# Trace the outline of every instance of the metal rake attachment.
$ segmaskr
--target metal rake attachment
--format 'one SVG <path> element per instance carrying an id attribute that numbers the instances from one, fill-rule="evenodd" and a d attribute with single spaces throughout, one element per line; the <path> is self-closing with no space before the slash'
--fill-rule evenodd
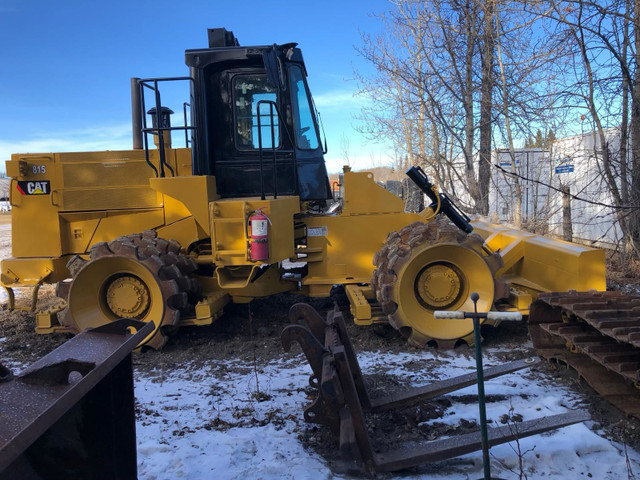
<path id="1" fill-rule="evenodd" d="M 299 343 L 313 371 L 309 384 L 317 389 L 317 398 L 304 410 L 304 417 L 307 422 L 328 426 L 339 438 L 341 455 L 349 469 L 373 472 L 390 472 L 454 457 L 482 449 L 480 431 L 433 441 L 408 444 L 384 453 L 376 453 L 366 428 L 365 413 L 376 412 L 410 406 L 460 389 L 476 383 L 476 373 L 468 374 L 397 392 L 381 398 L 371 399 L 367 391 L 356 355 L 346 330 L 342 314 L 336 309 L 328 313 L 326 321 L 308 304 L 295 304 L 289 312 L 290 325 L 283 330 L 281 337 L 285 351 L 289 351 L 294 341 Z M 488 429 L 489 446 L 493 446 L 587 420 L 588 414 L 581 412 L 570 412 L 519 423 L 516 433 L 507 426 Z M 485 369 L 484 378 L 489 379 L 535 365 L 540 360 L 531 359 L 516 361 Z"/>

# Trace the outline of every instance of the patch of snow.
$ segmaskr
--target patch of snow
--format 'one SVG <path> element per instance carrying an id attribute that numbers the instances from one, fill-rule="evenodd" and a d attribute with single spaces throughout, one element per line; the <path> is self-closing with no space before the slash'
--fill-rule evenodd
<path id="1" fill-rule="evenodd" d="M 251 364 L 234 360 L 198 369 L 190 365 L 179 366 L 171 378 L 149 375 L 136 378 L 136 397 L 140 411 L 137 424 L 139 475 L 140 480 L 215 478 L 220 479 L 321 479 L 344 478 L 330 471 L 325 461 L 315 453 L 304 449 L 298 439 L 299 432 L 307 427 L 303 420 L 303 408 L 312 401 L 305 394 L 310 370 L 303 356 L 299 356 L 258 366 L 257 373 Z M 566 479 L 591 477 L 606 480 L 629 479 L 623 445 L 605 439 L 592 430 L 589 422 L 518 440 L 520 456 L 516 442 L 491 448 L 492 474 L 507 479 L 519 479 L 519 460 L 523 462 L 524 473 L 530 478 Z M 488 418 L 494 421 L 511 410 L 527 420 L 565 412 L 579 407 L 581 396 L 559 386 L 540 373 L 525 370 L 486 381 L 486 394 L 499 399 L 487 403 Z M 363 352 L 358 356 L 364 374 L 382 373 L 402 377 L 414 385 L 473 371 L 476 361 L 467 355 L 429 351 L 383 355 L 378 352 Z M 482 453 L 476 452 L 443 463 L 443 468 L 428 467 L 411 477 L 418 479 L 480 478 L 482 474 Z M 459 402 L 462 397 L 477 394 L 475 385 L 448 395 L 451 403 L 440 422 L 456 425 L 462 420 L 478 421 L 477 402 Z M 640 473 L 640 454 L 630 449 L 628 454 L 632 470 Z M 383 477 L 387 479 L 406 479 L 406 473 Z M 486 365 L 500 363 L 487 354 Z M 256 401 L 258 391 L 262 392 L 264 401 Z"/>
<path id="2" fill-rule="evenodd" d="M 266 400 L 258 402 L 255 372 L 251 365 L 229 361 L 225 368 L 194 371 L 161 381 L 150 377 L 139 377 L 136 381 L 136 396 L 141 412 L 138 419 L 137 430 L 140 479 L 260 478 L 265 479 L 334 478 L 321 458 L 304 450 L 297 437 L 303 407 L 308 401 L 301 389 L 308 383 L 308 373 L 302 366 L 302 358 L 293 366 L 287 366 L 285 362 L 260 366 L 258 385 Z M 242 373 L 228 373 L 229 368 Z M 221 375 L 217 370 L 228 371 Z"/>

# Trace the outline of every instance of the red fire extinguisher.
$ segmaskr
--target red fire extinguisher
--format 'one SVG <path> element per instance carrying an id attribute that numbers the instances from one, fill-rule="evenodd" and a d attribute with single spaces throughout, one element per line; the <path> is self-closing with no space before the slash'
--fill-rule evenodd
<path id="1" fill-rule="evenodd" d="M 268 225 L 270 221 L 269 217 L 260 209 L 254 211 L 249 215 L 248 220 L 250 227 L 250 235 L 249 239 L 250 247 L 250 261 L 263 261 L 267 260 L 269 256 L 268 233 Z"/>

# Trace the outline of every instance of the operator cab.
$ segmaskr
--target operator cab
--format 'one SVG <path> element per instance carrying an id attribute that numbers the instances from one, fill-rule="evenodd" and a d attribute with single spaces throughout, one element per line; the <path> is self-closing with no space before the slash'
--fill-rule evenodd
<path id="1" fill-rule="evenodd" d="M 241 47 L 233 34 L 225 29 L 209 29 L 209 48 L 185 51 L 185 58 L 192 78 L 191 97 L 191 123 L 194 128 L 192 144 L 193 175 L 215 175 L 218 193 L 224 198 L 265 195 L 299 195 L 302 201 L 323 201 L 332 197 L 323 155 L 323 148 L 316 113 L 306 80 L 306 72 L 301 52 L 294 44 Z"/>

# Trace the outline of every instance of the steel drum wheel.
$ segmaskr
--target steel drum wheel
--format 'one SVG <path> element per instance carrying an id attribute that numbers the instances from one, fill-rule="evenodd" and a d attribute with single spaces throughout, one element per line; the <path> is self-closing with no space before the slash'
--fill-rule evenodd
<path id="1" fill-rule="evenodd" d="M 371 281 L 378 300 L 391 325 L 402 333 L 415 346 L 423 347 L 431 341 L 441 348 L 451 348 L 461 340 L 473 345 L 473 325 L 471 320 L 446 320 L 434 319 L 434 310 L 473 310 L 473 302 L 468 298 L 474 290 L 481 296 L 477 309 L 487 311 L 492 308 L 494 301 L 508 295 L 507 283 L 494 277 L 502 265 L 501 256 L 484 252 L 482 238 L 474 234 L 467 235 L 443 219 L 427 223 L 417 222 L 389 235 L 386 243 L 374 258 L 375 270 Z"/>
<path id="2" fill-rule="evenodd" d="M 181 247 L 176 242 L 157 238 L 155 232 L 148 231 L 143 233 L 121 237 L 109 243 L 100 243 L 93 246 L 88 261 L 76 256 L 67 264 L 73 278 L 66 290 L 67 307 L 59 314 L 61 323 L 78 331 L 102 325 L 120 318 L 135 318 L 146 322 L 153 321 L 156 329 L 140 343 L 160 350 L 167 342 L 165 331 L 175 328 L 178 324 L 181 313 L 189 312 L 200 295 L 199 283 L 192 276 L 196 268 L 195 262 L 179 253 Z"/>

